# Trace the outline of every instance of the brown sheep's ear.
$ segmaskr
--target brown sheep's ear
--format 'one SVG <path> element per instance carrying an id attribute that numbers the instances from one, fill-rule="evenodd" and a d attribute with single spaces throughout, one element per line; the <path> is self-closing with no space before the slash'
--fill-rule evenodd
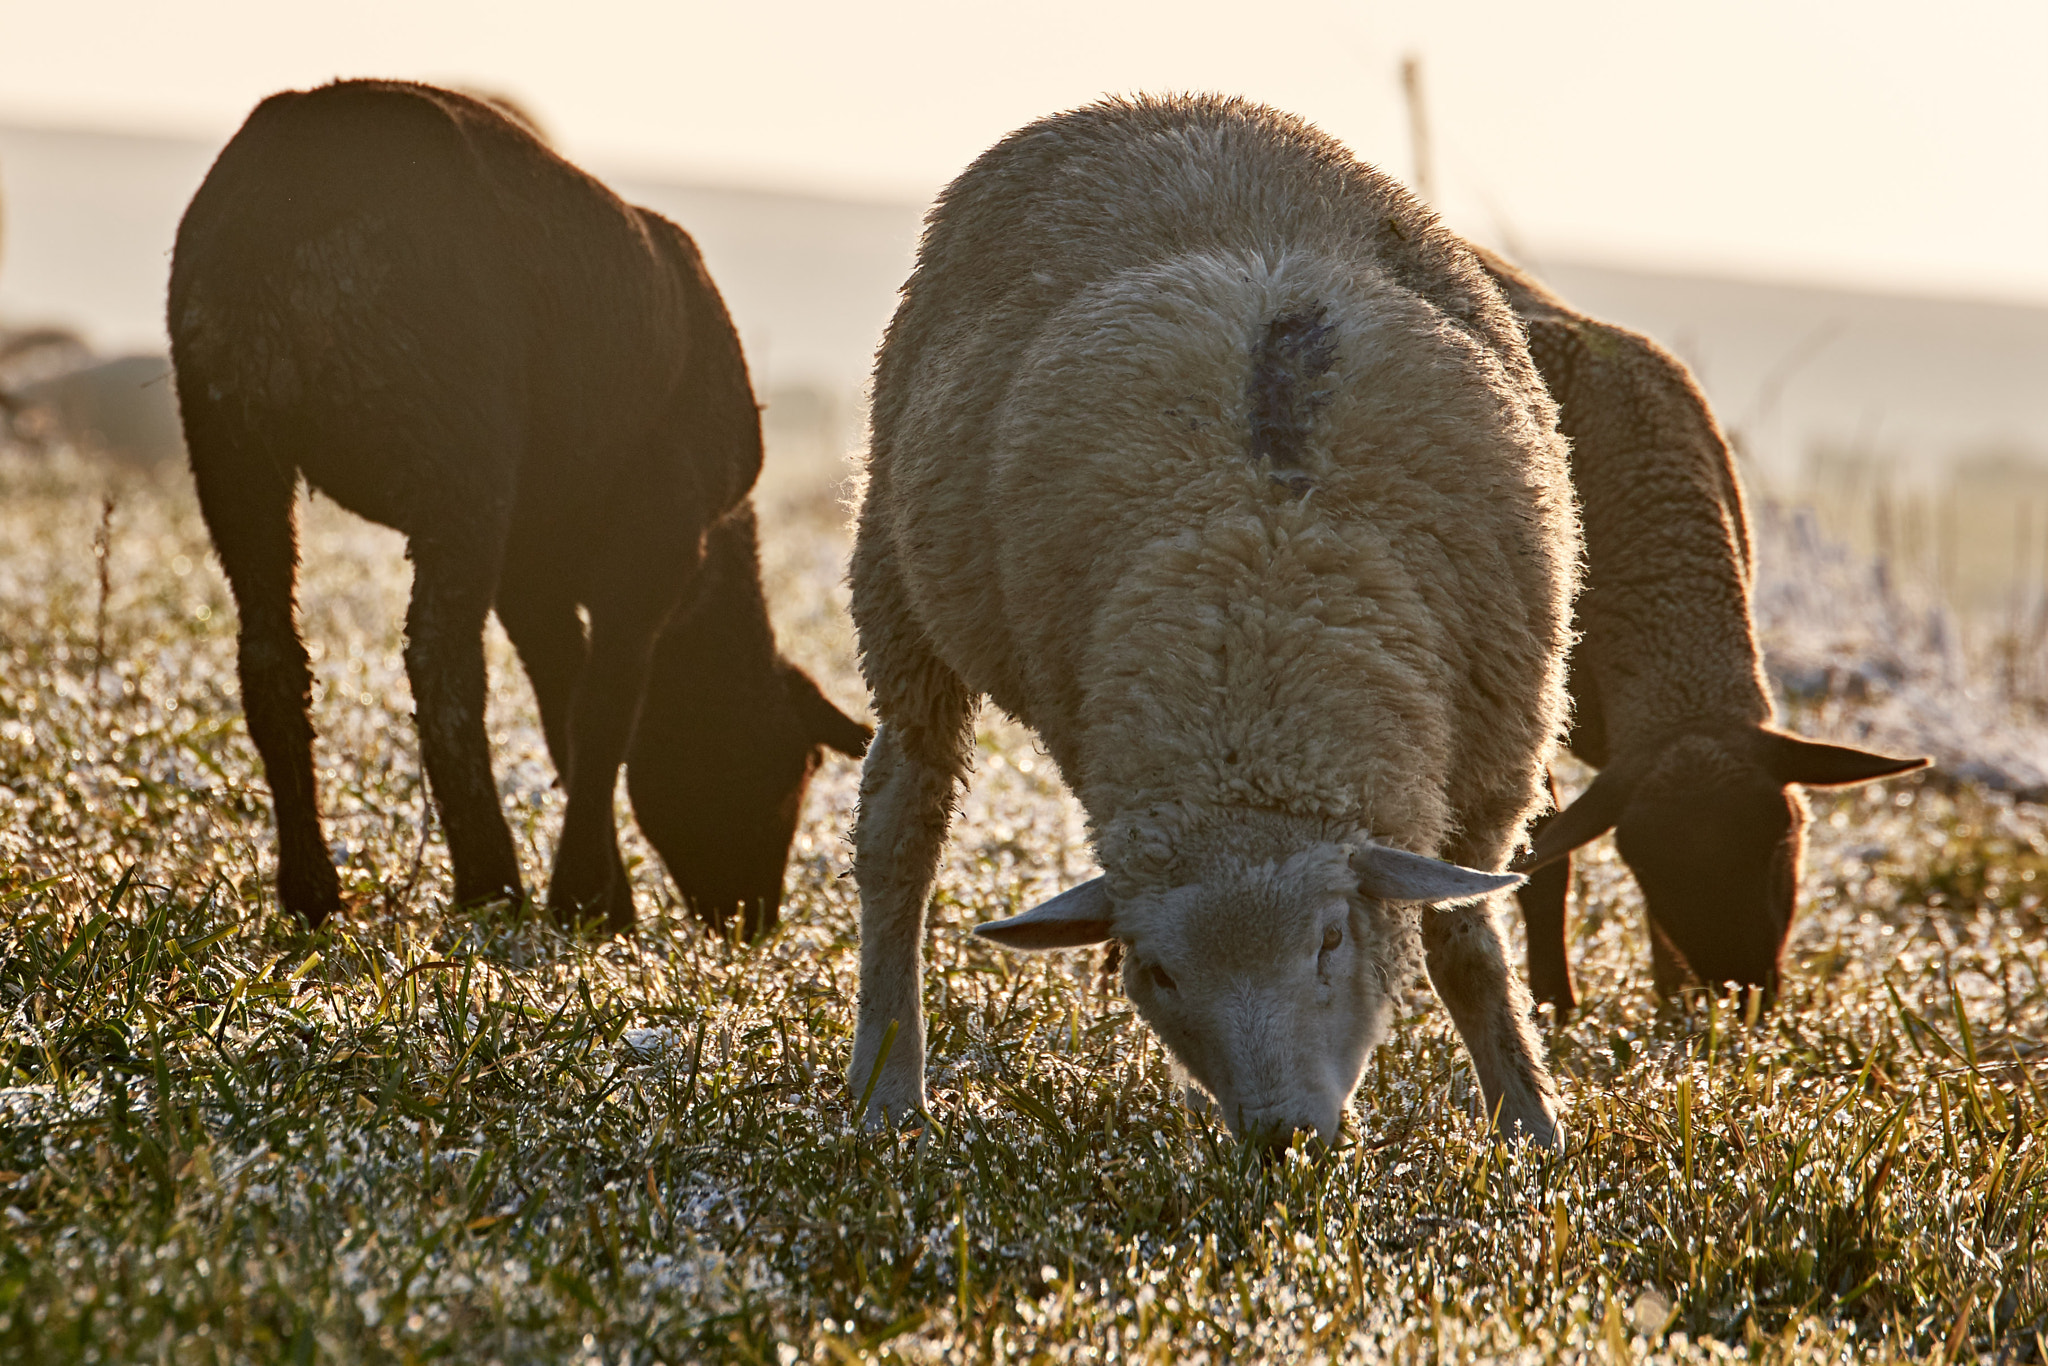
<path id="1" fill-rule="evenodd" d="M 800 669 L 790 666 L 785 673 L 785 682 L 791 700 L 812 740 L 849 757 L 858 758 L 864 755 L 873 735 L 872 728 L 849 717 L 823 695 L 813 680 Z"/>
<path id="2" fill-rule="evenodd" d="M 1111 909 L 1105 877 L 1099 877 L 1075 887 L 1019 915 L 975 927 L 973 933 L 1014 950 L 1035 952 L 1100 943 L 1111 938 Z"/>
<path id="3" fill-rule="evenodd" d="M 1815 786 L 1840 786 L 1857 784 L 1921 769 L 1931 763 L 1927 757 L 1898 758 L 1812 740 L 1780 732 L 1766 731 L 1766 767 L 1779 782 Z"/>
<path id="4" fill-rule="evenodd" d="M 1614 828 L 1634 788 L 1637 774 L 1632 766 L 1616 765 L 1602 771 L 1582 794 L 1553 818 L 1539 833 L 1530 852 L 1511 864 L 1516 872 L 1531 873 L 1562 858 Z"/>

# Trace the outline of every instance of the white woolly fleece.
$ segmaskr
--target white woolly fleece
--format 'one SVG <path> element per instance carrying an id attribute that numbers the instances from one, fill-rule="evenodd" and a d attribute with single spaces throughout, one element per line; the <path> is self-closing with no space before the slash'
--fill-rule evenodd
<path id="1" fill-rule="evenodd" d="M 1468 251 L 1396 186 L 1302 123 L 1240 102 L 1192 99 L 1103 104 L 1023 129 L 979 160 L 942 198 L 877 364 L 872 447 L 855 557 L 853 608 L 884 734 L 863 797 L 864 925 L 904 925 L 920 870 L 875 843 L 934 816 L 891 766 L 958 778 L 963 700 L 984 694 L 1036 730 L 1089 813 L 1117 906 L 1224 869 L 1279 865 L 1315 845 L 1375 841 L 1485 869 L 1501 867 L 1544 797 L 1543 774 L 1565 716 L 1562 667 L 1581 545 L 1555 412 L 1508 309 Z M 1548 1083 L 1481 908 L 1428 935 L 1432 969 L 1490 1087 L 1522 1087 L 1508 1114 L 1542 1129 Z M 1255 452 L 1255 378 L 1278 324 L 1312 318 L 1323 354 L 1302 369 L 1291 411 L 1309 416 L 1283 471 Z M 863 1032 L 910 996 L 864 968 Z"/>

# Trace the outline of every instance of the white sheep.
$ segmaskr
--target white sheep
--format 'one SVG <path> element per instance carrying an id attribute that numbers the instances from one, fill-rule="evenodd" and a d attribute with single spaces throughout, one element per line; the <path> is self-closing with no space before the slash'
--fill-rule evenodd
<path id="1" fill-rule="evenodd" d="M 1543 771 L 1564 717 L 1561 669 L 1579 545 L 1556 416 L 1510 313 L 1470 253 L 1400 188 L 1297 119 L 1233 99 L 1110 101 L 1027 126 L 986 153 L 943 193 L 877 360 L 872 441 L 852 571 L 853 617 L 881 725 L 864 770 L 855 843 L 862 916 L 861 1002 L 849 1080 L 876 1120 L 925 1106 L 921 971 L 925 907 L 956 794 L 971 765 L 971 715 L 983 695 L 1035 729 L 1087 811 L 1104 876 L 978 933 L 1021 950 L 1121 940 L 1128 994 L 1238 1134 L 1276 1141 L 1304 1128 L 1331 1138 L 1420 946 L 1502 1127 L 1559 1145 L 1553 1089 L 1484 895 L 1518 881 L 1498 874 L 1543 798 Z"/>

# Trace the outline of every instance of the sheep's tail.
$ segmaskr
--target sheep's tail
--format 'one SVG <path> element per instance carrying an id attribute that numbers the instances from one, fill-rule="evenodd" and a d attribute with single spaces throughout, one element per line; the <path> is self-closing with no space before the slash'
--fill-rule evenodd
<path id="1" fill-rule="evenodd" d="M 269 301 L 280 277 L 302 273 L 294 255 L 300 246 L 368 213 L 461 224 L 461 214 L 482 192 L 471 167 L 474 154 L 438 92 L 401 83 L 348 82 L 273 95 L 259 104 L 216 161 L 181 221 L 172 270 L 172 316 L 176 318 L 192 261 L 205 260 L 209 292 Z"/>
<path id="2" fill-rule="evenodd" d="M 1248 386 L 1249 454 L 1254 461 L 1266 459 L 1274 471 L 1301 470 L 1305 446 L 1317 414 L 1329 397 L 1315 382 L 1332 368 L 1336 357 L 1335 326 L 1326 321 L 1326 308 L 1319 304 L 1312 309 L 1282 314 L 1271 321 L 1256 348 Z"/>

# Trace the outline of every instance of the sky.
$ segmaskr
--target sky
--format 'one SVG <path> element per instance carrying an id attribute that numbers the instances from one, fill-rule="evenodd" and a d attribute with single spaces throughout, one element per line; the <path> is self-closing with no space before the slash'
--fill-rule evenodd
<path id="1" fill-rule="evenodd" d="M 1921 1 L 1723 0 L 1679 6 L 1652 0 L 1299 0 L 1295 4 L 1049 0 L 1044 3 L 635 3 L 630 0 L 366 0 L 316 6 L 292 0 L 0 0 L 0 121 L 226 136 L 264 93 L 344 75 L 405 76 L 505 90 L 530 105 L 566 153 L 596 169 L 922 202 L 991 141 L 1033 118 L 1113 93 L 1198 89 L 1239 93 L 1306 116 L 1404 180 L 1415 172 L 1398 71 L 1404 54 L 1421 59 L 1439 206 L 1454 226 L 1539 263 L 1549 257 L 1906 291 L 2048 302 L 2048 0 Z"/>

